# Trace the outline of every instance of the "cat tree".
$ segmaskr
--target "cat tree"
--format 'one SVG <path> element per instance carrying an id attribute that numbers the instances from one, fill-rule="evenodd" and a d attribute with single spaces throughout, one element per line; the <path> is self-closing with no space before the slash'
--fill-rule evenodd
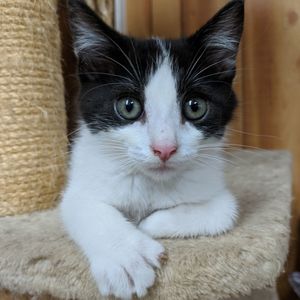
<path id="1" fill-rule="evenodd" d="M 6 0 L 0 2 L 0 20 L 1 24 L 0 49 L 0 192 L 0 289 L 12 294 L 36 296 L 38 300 L 53 297 L 60 299 L 102 299 L 89 272 L 87 261 L 64 231 L 55 206 L 64 180 L 67 143 L 61 66 L 59 29 L 56 11 L 58 0 L 27 1 L 23 0 Z M 286 152 L 266 151 L 235 151 L 233 165 L 226 169 L 227 180 L 240 202 L 241 212 L 236 228 L 225 235 L 217 237 L 202 237 L 195 239 L 161 240 L 168 252 L 168 260 L 158 274 L 156 285 L 150 291 L 146 299 L 199 299 L 203 300 L 232 299 L 242 299 L 242 295 L 248 295 L 245 299 L 271 299 L 271 293 L 267 289 L 275 286 L 276 279 L 282 270 L 288 249 L 291 192 L 290 157 Z"/>

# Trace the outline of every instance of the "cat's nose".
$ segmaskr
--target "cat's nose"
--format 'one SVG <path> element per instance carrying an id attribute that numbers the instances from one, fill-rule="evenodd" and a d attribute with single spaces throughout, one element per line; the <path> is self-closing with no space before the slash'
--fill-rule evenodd
<path id="1" fill-rule="evenodd" d="M 171 156 L 175 154 L 177 150 L 177 146 L 173 145 L 153 145 L 152 148 L 154 155 L 158 156 L 163 162 L 165 162 L 170 159 Z"/>

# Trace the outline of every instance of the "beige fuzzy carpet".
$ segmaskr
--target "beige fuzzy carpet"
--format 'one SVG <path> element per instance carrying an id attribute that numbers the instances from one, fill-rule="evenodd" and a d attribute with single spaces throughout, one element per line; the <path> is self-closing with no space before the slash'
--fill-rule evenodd
<path id="1" fill-rule="evenodd" d="M 273 285 L 283 266 L 288 250 L 289 228 L 291 194 L 290 157 L 286 152 L 274 151 L 237 151 L 230 157 L 234 165 L 227 168 L 226 173 L 229 184 L 240 201 L 240 217 L 236 228 L 228 234 L 214 238 L 204 237 L 196 239 L 174 240 L 161 240 L 168 251 L 169 260 L 158 274 L 156 286 L 151 290 L 147 299 L 198 300 L 216 300 L 244 294 L 250 294 L 252 289 L 262 289 Z M 67 237 L 63 230 L 56 210 L 24 215 L 25 216 L 0 218 L 0 288 L 7 289 L 17 293 L 28 293 L 34 295 L 47 294 L 64 299 L 84 299 L 91 300 L 102 299 L 98 294 L 96 287 L 89 274 L 87 262 L 73 243 Z"/>

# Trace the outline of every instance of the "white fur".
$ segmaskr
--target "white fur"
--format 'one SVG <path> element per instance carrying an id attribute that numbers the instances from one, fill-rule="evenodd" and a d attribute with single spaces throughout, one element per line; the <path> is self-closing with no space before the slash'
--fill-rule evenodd
<path id="1" fill-rule="evenodd" d="M 77 32 L 77 37 L 74 42 L 74 47 L 75 53 L 78 57 L 81 52 L 87 52 L 91 53 L 95 48 L 99 53 L 99 49 L 104 49 L 108 42 L 99 32 L 96 32 L 92 30 L 86 25 L 84 27 L 83 23 L 81 23 L 75 24 L 77 23 L 73 24 L 76 26 Z"/>
<path id="2" fill-rule="evenodd" d="M 202 133 L 187 122 L 182 123 L 179 105 L 177 101 L 176 80 L 173 74 L 167 55 L 150 79 L 145 89 L 145 110 L 147 118 L 145 123 L 139 122 L 120 128 L 92 135 L 83 123 L 80 129 L 80 134 L 74 145 L 70 166 L 69 182 L 65 191 L 61 207 L 62 216 L 67 230 L 89 259 L 91 270 L 102 294 L 107 295 L 114 295 L 123 299 L 130 299 L 135 292 L 139 297 L 145 295 L 149 287 L 153 285 L 155 278 L 154 268 L 159 266 L 159 257 L 164 251 L 163 247 L 150 237 L 182 237 L 219 234 L 231 228 L 237 211 L 235 200 L 224 184 L 221 157 L 218 150 L 219 142 L 212 140 L 204 140 Z M 167 163 L 168 169 L 160 169 L 161 163 L 158 157 L 154 155 L 151 149 L 152 143 L 176 143 L 178 150 Z M 216 150 L 204 150 L 209 145 L 216 146 Z M 209 159 L 206 155 L 213 155 L 216 159 Z"/>
<path id="3" fill-rule="evenodd" d="M 219 34 L 221 35 L 216 35 L 209 38 L 208 45 L 209 47 L 213 47 L 227 50 L 232 51 L 234 54 L 239 44 L 239 40 L 236 40 L 229 35 L 227 36 L 223 34 Z"/>
<path id="4" fill-rule="evenodd" d="M 160 144 L 172 144 L 177 145 L 177 132 L 179 131 L 181 116 L 178 105 L 176 105 L 177 97 L 176 86 L 176 82 L 174 78 L 168 58 L 166 57 L 154 75 L 150 80 L 145 89 L 145 96 L 146 100 L 145 109 L 147 113 L 148 127 L 148 131 L 151 143 L 155 145 Z"/>

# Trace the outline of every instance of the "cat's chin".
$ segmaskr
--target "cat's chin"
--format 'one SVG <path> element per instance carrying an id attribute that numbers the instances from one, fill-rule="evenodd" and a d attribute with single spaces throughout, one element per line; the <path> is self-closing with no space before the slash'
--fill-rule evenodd
<path id="1" fill-rule="evenodd" d="M 151 167 L 147 169 L 151 171 L 151 172 L 162 173 L 170 172 L 174 172 L 176 169 L 177 168 L 173 167 L 166 165 L 160 165 L 156 167 Z"/>
<path id="2" fill-rule="evenodd" d="M 177 176 L 179 172 L 178 168 L 164 164 L 161 165 L 148 167 L 149 168 L 144 168 L 143 171 L 144 175 L 145 175 L 156 181 L 167 181 Z"/>

